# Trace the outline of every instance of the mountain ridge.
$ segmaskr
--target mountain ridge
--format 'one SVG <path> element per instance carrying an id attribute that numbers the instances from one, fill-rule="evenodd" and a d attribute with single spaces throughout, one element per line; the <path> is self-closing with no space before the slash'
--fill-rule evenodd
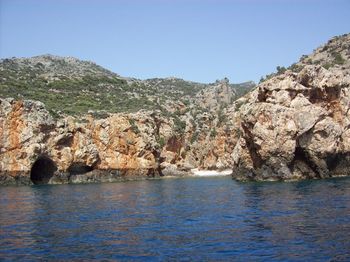
<path id="1" fill-rule="evenodd" d="M 197 103 L 193 99 L 197 93 L 209 87 L 214 87 L 220 82 L 205 84 L 173 77 L 161 78 L 152 78 L 143 80 L 134 78 L 123 77 L 90 61 L 86 61 L 71 57 L 63 57 L 52 55 L 42 55 L 29 58 L 0 59 L 0 95 L 4 97 L 38 100 L 44 102 L 49 110 L 55 114 L 64 113 L 68 115 L 85 114 L 88 110 L 105 111 L 109 113 L 124 112 L 135 112 L 142 109 L 154 110 L 160 107 L 164 107 L 171 102 L 188 103 Z M 236 93 L 235 97 L 243 95 L 255 86 L 254 82 L 249 81 L 241 84 L 229 84 L 231 93 Z"/>

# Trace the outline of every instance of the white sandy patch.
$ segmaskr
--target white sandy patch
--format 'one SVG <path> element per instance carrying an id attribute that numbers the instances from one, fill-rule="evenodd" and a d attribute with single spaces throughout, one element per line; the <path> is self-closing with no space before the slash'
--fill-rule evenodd
<path id="1" fill-rule="evenodd" d="M 228 170 L 219 171 L 211 170 L 205 170 L 191 169 L 191 171 L 192 175 L 197 176 L 227 176 L 232 174 L 232 170 L 228 169 Z"/>

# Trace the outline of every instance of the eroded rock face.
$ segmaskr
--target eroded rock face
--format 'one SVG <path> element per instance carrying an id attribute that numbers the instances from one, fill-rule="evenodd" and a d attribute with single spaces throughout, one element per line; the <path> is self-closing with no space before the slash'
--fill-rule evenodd
<path id="1" fill-rule="evenodd" d="M 233 166 L 233 178 L 240 180 L 291 180 L 349 175 L 350 158 L 350 77 L 348 72 L 337 68 L 326 69 L 319 66 L 309 65 L 298 73 L 288 71 L 262 84 L 255 90 L 246 96 L 236 101 L 232 107 L 226 108 L 216 116 L 211 113 L 200 113 L 195 120 L 190 114 L 182 114 L 181 119 L 185 124 L 181 133 L 174 131 L 178 128 L 173 118 L 167 118 L 156 112 L 146 111 L 130 114 L 111 114 L 105 119 L 95 119 L 90 115 L 80 118 L 68 117 L 54 121 L 41 102 L 29 101 L 17 101 L 9 99 L 0 99 L 0 151 L 0 184 L 33 183 L 70 183 L 123 180 L 128 177 L 143 178 L 166 175 L 186 175 L 192 168 L 207 169 L 225 169 Z M 43 174 L 37 171 L 43 169 Z"/>
<path id="2" fill-rule="evenodd" d="M 80 173 L 103 171 L 119 170 L 122 175 L 136 174 L 140 176 L 153 176 L 158 174 L 157 146 L 154 118 L 149 114 L 140 112 L 135 114 L 115 114 L 105 119 L 97 120 L 88 116 L 82 119 L 80 124 L 77 119 L 70 117 L 55 122 L 47 111 L 42 103 L 31 101 L 19 101 L 0 99 L 0 142 L 1 152 L 0 156 L 1 174 L 1 180 L 3 184 L 20 183 L 30 183 L 30 177 L 34 183 L 40 183 L 37 177 L 44 176 L 40 179 L 55 183 L 66 183 L 70 178 L 66 175 L 61 175 L 68 172 L 74 174 L 71 170 Z M 44 177 L 45 167 L 50 171 L 52 179 Z M 48 162 L 54 163 L 54 167 L 49 167 Z M 44 170 L 42 175 L 38 174 L 40 169 Z"/>
<path id="3" fill-rule="evenodd" d="M 55 123 L 45 109 L 43 104 L 39 102 L 29 101 L 15 101 L 11 99 L 0 99 L 0 169 L 2 174 L 0 179 L 4 183 L 11 182 L 12 178 L 23 177 L 23 180 L 29 181 L 29 176 L 31 164 L 35 161 L 38 155 L 42 152 L 47 151 L 47 141 L 51 131 L 53 131 L 55 127 Z"/>
<path id="4" fill-rule="evenodd" d="M 211 114 L 203 115 L 201 121 L 201 132 L 190 114 L 183 116 L 185 125 L 179 134 L 174 119 L 163 117 L 159 112 L 143 111 L 128 114 L 124 113 L 112 114 L 103 119 L 95 119 L 89 114 L 78 119 L 70 116 L 54 121 L 42 103 L 28 100 L 18 101 L 11 99 L 0 99 L 0 143 L 1 148 L 0 161 L 0 184 L 22 184 L 99 182 L 138 178 L 146 178 L 165 175 L 184 176 L 193 168 L 210 169 L 224 169 L 233 165 L 231 153 L 238 138 L 231 129 L 235 126 L 233 119 L 227 119 L 231 124 L 219 124 L 217 119 Z"/>
<path id="5" fill-rule="evenodd" d="M 244 90 L 235 89 L 226 79 L 207 86 L 193 82 L 190 86 L 199 90 L 195 95 L 189 88 L 185 81 L 177 79 L 150 79 L 147 85 L 152 90 L 166 90 L 169 86 L 174 89 L 173 95 L 186 94 L 186 99 L 166 99 L 155 96 L 146 101 L 154 103 L 153 111 L 141 111 L 134 113 L 102 114 L 103 119 L 96 119 L 91 115 L 99 116 L 93 113 L 80 117 L 65 117 L 62 113 L 59 120 L 53 120 L 42 103 L 26 100 L 0 99 L 0 184 L 33 183 L 80 183 L 112 181 L 130 178 L 145 178 L 166 175 L 185 176 L 192 168 L 221 170 L 233 167 L 233 178 L 240 180 L 291 180 L 349 175 L 350 151 L 350 34 L 331 39 L 325 46 L 317 49 L 312 55 L 303 57 L 300 62 L 291 66 L 289 71 L 279 70 L 253 91 L 233 102 L 239 92 L 246 94 Z M 78 61 L 68 59 L 72 67 Z M 52 62 L 56 59 L 45 57 Z M 137 94 L 127 93 L 132 96 Z"/>
<path id="6" fill-rule="evenodd" d="M 295 73 L 288 71 L 261 84 L 256 90 L 251 93 L 248 101 L 241 108 L 239 113 L 242 134 L 233 152 L 234 163 L 233 168 L 233 178 L 240 180 L 295 180 L 309 178 L 320 178 L 349 175 L 350 171 L 349 131 L 350 123 L 349 102 L 350 76 L 348 72 L 338 67 L 333 67 L 328 70 L 320 66 L 309 65 L 305 67 L 300 73 Z"/>

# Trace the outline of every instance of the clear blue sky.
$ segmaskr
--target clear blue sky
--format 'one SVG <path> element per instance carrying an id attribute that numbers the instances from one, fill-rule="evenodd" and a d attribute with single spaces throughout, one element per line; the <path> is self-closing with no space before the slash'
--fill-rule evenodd
<path id="1" fill-rule="evenodd" d="M 0 0 L 0 57 L 28 57 L 48 53 L 63 56 L 73 56 L 81 59 L 93 61 L 121 75 L 145 79 L 145 78 L 174 76 L 201 82 L 211 82 L 227 76 L 232 82 L 241 82 L 249 80 L 258 81 L 261 76 L 274 71 L 277 65 L 287 66 L 298 60 L 302 54 L 307 54 L 333 36 L 350 32 L 350 0 L 344 0 L 186 0 L 113 0 L 55 0 Z"/>

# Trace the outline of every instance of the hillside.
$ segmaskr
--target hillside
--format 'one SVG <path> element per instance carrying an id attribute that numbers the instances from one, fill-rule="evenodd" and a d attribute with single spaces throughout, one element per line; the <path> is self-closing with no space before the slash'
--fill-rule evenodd
<path id="1" fill-rule="evenodd" d="M 188 175 L 193 169 L 216 170 L 231 169 L 236 180 L 293 180 L 321 178 L 349 175 L 350 153 L 350 38 L 348 34 L 333 39 L 308 56 L 303 56 L 298 63 L 271 75 L 254 89 L 251 82 L 236 85 L 230 84 L 227 78 L 211 84 L 194 83 L 175 78 L 141 80 L 122 77 L 89 62 L 83 62 L 76 59 L 47 56 L 25 59 L 5 59 L 1 61 L 1 96 L 14 98 L 0 98 L 0 184 L 63 183 L 72 183 L 120 180 L 126 178 L 172 175 Z M 20 98 L 36 98 L 40 102 Z"/>
<path id="2" fill-rule="evenodd" d="M 343 34 L 345 35 L 335 37 L 329 40 L 328 42 L 314 50 L 312 54 L 306 55 L 302 55 L 299 61 L 293 64 L 287 68 L 279 66 L 276 67 L 277 72 L 272 73 L 261 78 L 260 83 L 265 81 L 275 76 L 283 74 L 286 70 L 290 70 L 296 73 L 300 72 L 305 66 L 310 65 L 319 65 L 326 69 L 333 67 L 339 67 L 345 70 L 349 70 L 350 66 L 350 62 L 349 58 L 350 54 L 350 34 Z"/>
<path id="3" fill-rule="evenodd" d="M 61 57 L 49 55 L 43 55 L 30 58 L 13 58 L 0 60 L 0 97 L 11 97 L 17 99 L 27 99 L 38 100 L 44 103 L 49 111 L 54 115 L 81 115 L 93 110 L 97 114 L 123 112 L 135 112 L 142 109 L 168 111 L 169 105 L 175 104 L 179 106 L 188 105 L 202 107 L 201 101 L 196 100 L 197 94 L 201 93 L 203 98 L 207 92 L 211 93 L 215 89 L 219 82 L 211 84 L 196 83 L 176 78 L 159 78 L 143 80 L 122 77 L 91 62 L 83 61 L 70 57 Z M 232 98 L 228 104 L 254 87 L 254 83 L 250 82 L 239 84 L 231 84 L 227 83 L 229 89 L 226 90 Z"/>

